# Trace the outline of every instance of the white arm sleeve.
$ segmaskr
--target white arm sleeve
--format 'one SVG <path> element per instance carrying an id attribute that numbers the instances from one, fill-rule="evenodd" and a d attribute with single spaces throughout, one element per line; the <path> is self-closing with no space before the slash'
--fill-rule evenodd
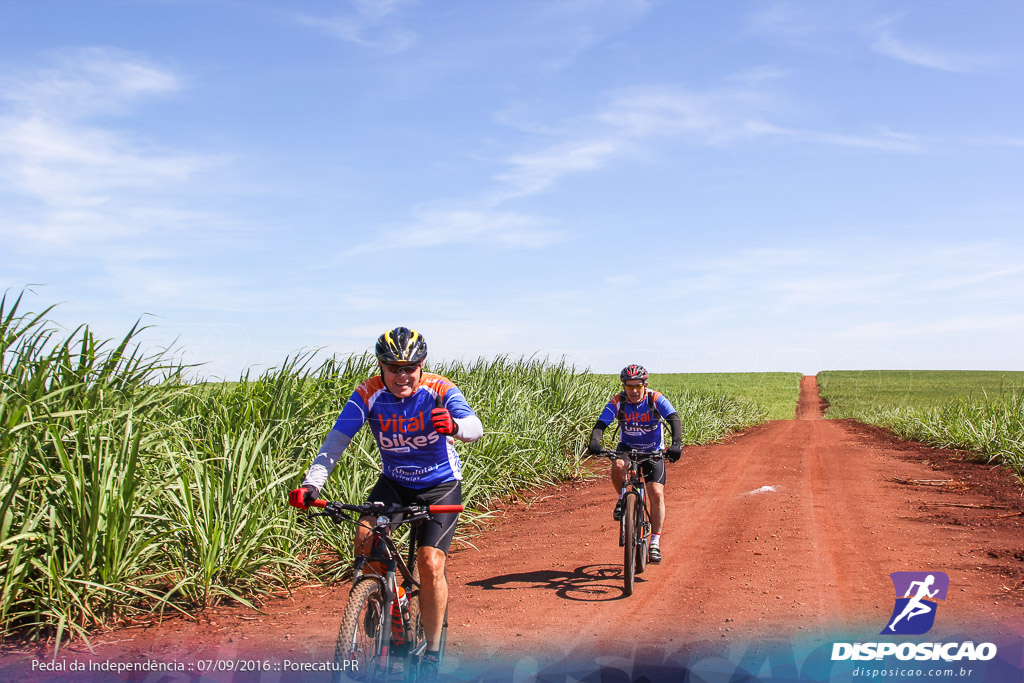
<path id="1" fill-rule="evenodd" d="M 313 462 L 307 472 L 302 484 L 304 486 L 308 485 L 315 486 L 318 490 L 322 489 L 329 476 L 351 441 L 351 438 L 335 429 L 331 429 Z"/>
<path id="2" fill-rule="evenodd" d="M 458 425 L 458 431 L 453 437 L 464 442 L 475 442 L 483 436 L 483 428 L 482 423 L 476 415 L 472 415 L 462 418 L 453 418 Z"/>

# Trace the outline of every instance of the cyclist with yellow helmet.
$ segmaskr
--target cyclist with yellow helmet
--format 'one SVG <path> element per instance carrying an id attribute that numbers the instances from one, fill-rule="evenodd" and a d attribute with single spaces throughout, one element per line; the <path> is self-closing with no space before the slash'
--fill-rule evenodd
<path id="1" fill-rule="evenodd" d="M 459 389 L 444 376 L 424 372 L 422 366 L 428 350 L 424 337 L 412 329 L 397 327 L 379 336 L 374 350 L 381 373 L 364 381 L 353 392 L 306 474 L 301 486 L 290 493 L 289 504 L 304 510 L 313 503 L 357 431 L 368 422 L 382 458 L 382 472 L 366 500 L 404 506 L 415 504 L 461 504 L 462 465 L 454 445 L 455 440 L 472 443 L 482 437 L 484 428 Z M 437 677 L 444 611 L 449 593 L 444 568 L 459 514 L 434 514 L 439 524 L 423 524 L 418 527 L 417 563 L 421 582 L 420 600 L 427 645 L 420 667 L 421 680 Z M 356 554 L 364 553 L 373 518 L 361 519 L 356 532 Z"/>

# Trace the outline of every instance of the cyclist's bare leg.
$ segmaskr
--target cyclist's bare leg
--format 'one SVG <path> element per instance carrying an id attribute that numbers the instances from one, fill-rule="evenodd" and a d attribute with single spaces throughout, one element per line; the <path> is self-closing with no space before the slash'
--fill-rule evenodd
<path id="1" fill-rule="evenodd" d="M 355 536 L 355 555 L 368 555 L 371 549 L 369 539 L 375 518 L 371 516 L 365 516 L 360 518 L 356 527 Z"/>
<path id="2" fill-rule="evenodd" d="M 651 530 L 653 534 L 661 534 L 663 523 L 665 516 L 664 485 L 656 482 L 646 482 L 646 489 L 651 518 Z"/>
<path id="3" fill-rule="evenodd" d="M 417 548 L 417 564 L 420 576 L 420 608 L 428 650 L 439 650 L 445 610 L 448 598 L 448 588 L 445 573 L 446 554 L 438 548 L 426 546 Z"/>
<path id="4" fill-rule="evenodd" d="M 369 555 L 372 549 L 372 540 L 371 531 L 376 518 L 371 516 L 361 517 L 356 527 L 355 540 L 355 555 Z M 372 562 L 368 565 L 378 574 L 383 575 L 385 570 L 383 563 Z"/>
<path id="5" fill-rule="evenodd" d="M 613 487 L 617 495 L 621 493 L 622 487 L 628 473 L 629 469 L 627 461 L 621 460 L 616 460 L 612 462 L 611 475 L 611 479 Z"/>

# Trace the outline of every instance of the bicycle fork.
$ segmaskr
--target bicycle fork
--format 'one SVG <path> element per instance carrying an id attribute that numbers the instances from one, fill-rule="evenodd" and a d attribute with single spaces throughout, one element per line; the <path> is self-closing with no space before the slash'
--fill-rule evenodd
<path id="1" fill-rule="evenodd" d="M 620 495 L 620 499 L 622 502 L 622 509 L 623 513 L 620 522 L 620 528 L 619 547 L 625 546 L 626 531 L 625 524 L 626 514 L 625 514 L 627 506 L 635 504 L 628 496 L 633 495 L 638 496 L 638 499 L 642 505 L 644 500 L 642 487 L 639 489 L 633 486 L 633 482 L 627 480 L 623 485 Z"/>
<path id="2" fill-rule="evenodd" d="M 396 585 L 397 562 L 391 558 L 379 557 L 372 557 L 373 562 L 378 562 L 384 565 L 385 571 L 383 577 L 371 568 L 371 572 L 365 580 L 375 580 L 381 583 L 381 606 L 378 627 L 381 633 L 389 636 L 377 638 L 378 645 L 377 660 L 382 671 L 387 671 L 389 664 L 391 644 L 401 646 L 404 642 L 404 634 L 408 631 L 399 631 L 402 642 L 395 642 L 395 615 L 396 609 L 401 613 L 399 607 L 402 588 Z M 366 557 L 358 557 L 353 568 L 354 573 L 359 576 L 364 566 L 368 564 Z M 408 619 L 408 613 L 406 609 L 404 618 Z"/>
<path id="3" fill-rule="evenodd" d="M 648 509 L 647 497 L 643 486 L 633 487 L 629 481 L 623 486 L 620 496 L 623 502 L 624 510 L 626 505 L 633 504 L 625 497 L 630 494 L 637 496 L 637 507 L 640 515 L 635 516 L 635 521 L 638 526 L 638 533 L 636 537 L 638 543 L 649 536 L 651 529 L 650 515 Z M 624 546 L 626 533 L 624 521 L 625 519 L 625 513 L 620 521 L 620 530 L 619 547 Z"/>

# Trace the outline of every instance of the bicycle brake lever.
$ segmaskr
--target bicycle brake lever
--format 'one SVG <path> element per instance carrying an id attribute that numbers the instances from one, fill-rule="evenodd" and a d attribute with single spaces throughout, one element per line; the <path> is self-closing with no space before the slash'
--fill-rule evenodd
<path id="1" fill-rule="evenodd" d="M 307 514 L 299 518 L 302 521 L 308 521 L 315 517 L 329 517 L 334 523 L 339 524 L 344 520 L 351 521 L 351 518 L 344 512 L 340 510 L 329 512 L 307 512 Z"/>

